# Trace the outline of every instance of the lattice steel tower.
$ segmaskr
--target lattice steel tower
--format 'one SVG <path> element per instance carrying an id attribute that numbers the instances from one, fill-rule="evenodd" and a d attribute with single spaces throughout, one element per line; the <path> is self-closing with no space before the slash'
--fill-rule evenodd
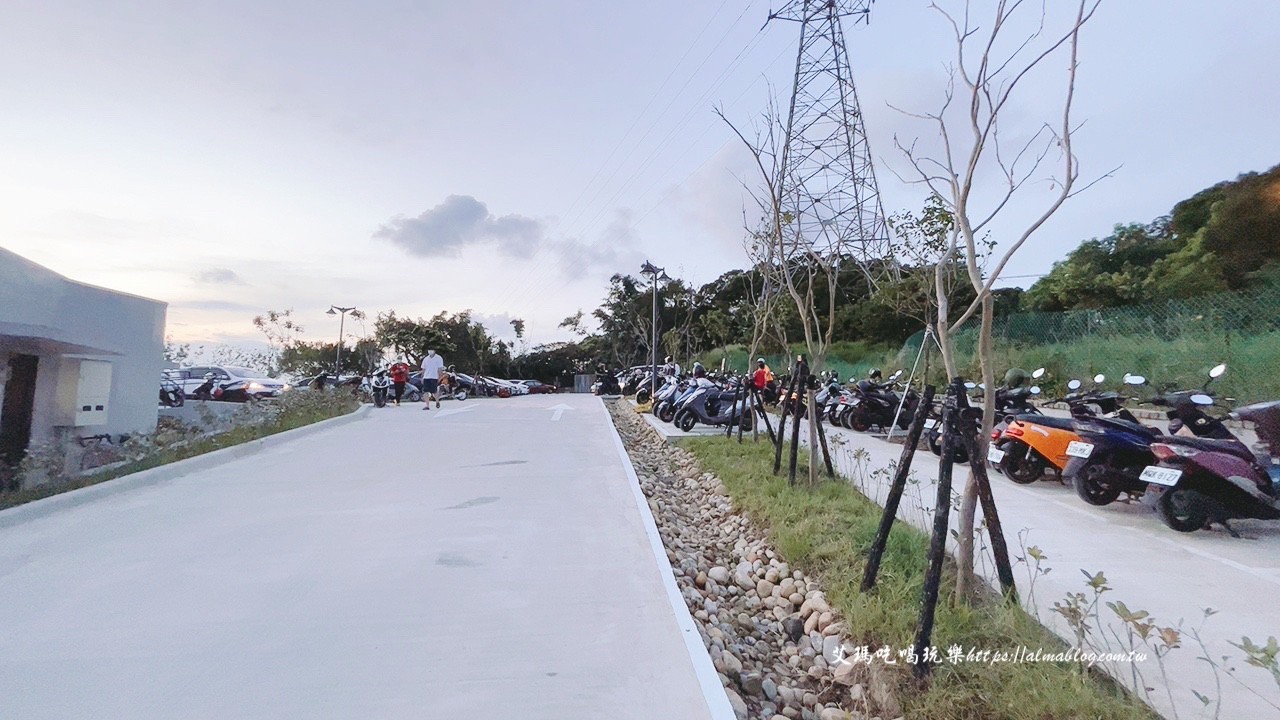
<path id="1" fill-rule="evenodd" d="M 791 20 L 802 24 L 793 90 L 787 122 L 779 191 L 782 211 L 795 217 L 784 229 L 783 243 L 790 256 L 810 252 L 829 257 L 836 254 L 852 256 L 866 272 L 875 260 L 889 257 L 891 246 L 842 28 L 842 17 L 855 17 L 855 23 L 868 20 L 872 0 L 793 0 L 769 18 Z"/>

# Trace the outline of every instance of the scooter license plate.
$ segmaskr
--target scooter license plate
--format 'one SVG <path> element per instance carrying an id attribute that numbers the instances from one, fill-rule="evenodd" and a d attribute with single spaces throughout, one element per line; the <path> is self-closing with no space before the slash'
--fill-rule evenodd
<path id="1" fill-rule="evenodd" d="M 1081 458 L 1088 458 L 1093 451 L 1094 447 L 1091 443 L 1077 441 L 1073 441 L 1069 443 L 1065 453 L 1069 456 Z"/>
<path id="2" fill-rule="evenodd" d="M 994 445 L 991 445 L 988 450 L 987 457 L 988 462 L 997 463 L 997 464 L 1003 461 L 1005 455 L 1004 451 Z"/>
<path id="3" fill-rule="evenodd" d="M 1148 466 L 1142 472 L 1140 476 L 1141 481 L 1167 486 L 1172 486 L 1176 485 L 1182 474 L 1181 470 L 1174 469 L 1157 466 Z"/>
<path id="4" fill-rule="evenodd" d="M 923 426 L 926 429 L 932 429 L 937 426 L 938 422 L 936 419 L 926 419 Z"/>

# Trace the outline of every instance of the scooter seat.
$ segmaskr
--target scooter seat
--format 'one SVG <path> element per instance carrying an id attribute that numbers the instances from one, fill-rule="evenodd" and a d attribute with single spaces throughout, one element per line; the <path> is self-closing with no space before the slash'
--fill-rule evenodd
<path id="1" fill-rule="evenodd" d="M 1256 460 L 1254 453 L 1240 441 L 1233 439 L 1228 440 L 1222 439 L 1196 438 L 1183 436 L 1161 436 L 1158 441 L 1165 444 L 1187 446 L 1207 451 L 1231 454 L 1251 462 Z"/>
<path id="2" fill-rule="evenodd" d="M 1034 414 L 1021 414 L 1015 416 L 1015 420 L 1061 430 L 1074 431 L 1073 419 L 1069 418 L 1059 418 L 1050 416 Z"/>

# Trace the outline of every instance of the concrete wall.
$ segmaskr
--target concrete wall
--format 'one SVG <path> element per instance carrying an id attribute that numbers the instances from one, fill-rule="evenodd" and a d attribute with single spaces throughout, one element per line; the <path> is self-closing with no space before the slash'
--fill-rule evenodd
<path id="1" fill-rule="evenodd" d="M 159 382 L 164 350 L 165 303 L 74 282 L 0 247 L 0 366 L 7 366 L 10 353 L 33 354 L 39 358 L 32 428 L 32 442 L 50 439 L 61 432 L 82 435 L 108 433 L 113 435 L 153 430 L 157 419 Z M 72 426 L 75 391 L 81 359 L 109 361 L 112 365 L 112 382 L 106 424 L 76 428 Z"/>

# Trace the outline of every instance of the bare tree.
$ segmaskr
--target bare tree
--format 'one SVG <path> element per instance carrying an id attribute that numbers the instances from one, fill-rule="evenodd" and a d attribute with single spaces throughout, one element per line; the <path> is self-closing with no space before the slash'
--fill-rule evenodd
<path id="1" fill-rule="evenodd" d="M 952 339 L 965 322 L 980 313 L 981 325 L 978 347 L 983 384 L 995 388 L 992 346 L 993 300 L 992 289 L 1012 257 L 1069 198 L 1080 191 L 1078 162 L 1073 150 L 1073 138 L 1079 127 L 1071 120 L 1078 66 L 1078 45 L 1081 28 L 1091 19 L 1102 0 L 1078 0 L 1062 32 L 1049 31 L 1048 1 L 998 0 L 983 26 L 978 24 L 971 0 L 965 0 L 960 15 L 931 3 L 953 30 L 956 52 L 940 110 L 930 113 L 904 113 L 935 125 L 942 150 L 934 155 L 894 139 L 915 172 L 910 182 L 924 184 L 942 204 L 953 219 L 935 273 L 937 338 L 949 378 L 959 374 Z M 983 237 L 1019 191 L 1032 181 L 1046 181 L 1053 192 L 1030 221 L 1013 235 L 1012 241 L 989 257 L 995 264 L 984 269 Z M 958 596 L 967 597 L 973 585 L 974 539 L 977 486 L 972 473 L 962 495 L 959 541 Z M 999 120 L 1026 96 L 1052 99 L 1052 104 L 1039 110 L 1051 116 L 1027 137 L 1007 140 L 1001 133 Z M 962 262 L 976 296 L 953 321 L 945 275 L 956 262 Z M 1038 68 L 1065 55 L 1066 65 L 1058 83 L 1061 94 L 1046 93 Z M 994 392 L 986 392 L 980 448 L 984 449 L 994 421 Z M 999 190 L 991 197 L 979 197 L 988 179 L 999 179 Z M 1038 20 L 1021 10 L 1039 7 Z M 1021 102 L 1017 112 L 1033 111 Z"/>

